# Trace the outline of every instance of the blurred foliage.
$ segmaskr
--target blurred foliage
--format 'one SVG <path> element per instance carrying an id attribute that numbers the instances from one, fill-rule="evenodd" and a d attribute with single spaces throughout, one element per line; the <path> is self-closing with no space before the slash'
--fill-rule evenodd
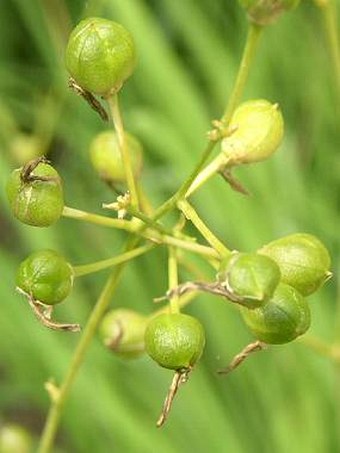
<path id="1" fill-rule="evenodd" d="M 123 89 L 122 102 L 127 128 L 139 137 L 145 148 L 145 169 L 142 183 L 156 205 L 171 195 L 193 167 L 203 149 L 210 120 L 220 115 L 230 92 L 245 39 L 246 19 L 236 0 L 88 0 L 8 0 L 0 3 L 0 174 L 2 185 L 23 155 L 16 153 L 14 143 L 22 133 L 39 138 L 38 153 L 47 153 L 63 176 L 67 203 L 73 207 L 99 212 L 102 202 L 112 201 L 112 193 L 98 180 L 90 166 L 88 146 L 95 133 L 107 128 L 79 97 L 68 91 L 62 53 L 70 28 L 84 16 L 99 15 L 121 22 L 134 34 L 139 52 L 138 70 Z M 159 431 L 154 427 L 172 374 L 155 366 L 147 357 L 126 363 L 110 355 L 95 339 L 65 409 L 57 444 L 62 452 L 229 452 L 335 452 L 340 450 L 340 367 L 299 343 L 271 348 L 251 358 L 244 366 L 226 378 L 217 377 L 215 370 L 223 365 L 251 339 L 236 310 L 218 299 L 203 295 L 186 312 L 197 315 L 207 330 L 207 345 L 204 357 L 177 399 L 167 425 Z M 253 250 L 281 235 L 302 231 L 318 235 L 331 251 L 335 278 L 312 300 L 312 334 L 328 342 L 339 339 L 338 280 L 339 254 L 339 204 L 340 180 L 338 99 L 333 85 L 333 74 L 320 14 L 311 0 L 304 0 L 299 8 L 265 31 L 244 98 L 266 98 L 280 103 L 287 124 L 284 143 L 275 157 L 266 163 L 242 168 L 236 173 L 253 195 L 247 198 L 235 193 L 217 177 L 193 197 L 193 203 L 206 222 L 232 249 Z M 48 331 L 37 323 L 24 300 L 14 290 L 15 267 L 29 253 L 43 247 L 55 248 L 66 255 L 73 264 L 81 264 L 115 255 L 123 242 L 125 234 L 65 219 L 49 229 L 37 229 L 21 225 L 10 216 L 4 193 L 0 192 L 1 245 L 0 266 L 2 277 L 0 319 L 0 420 L 22 424 L 38 438 L 50 403 L 43 384 L 52 375 L 59 383 L 68 366 L 79 335 Z M 166 292 L 165 251 L 158 250 L 136 260 L 126 271 L 111 306 L 123 306 L 149 313 L 153 310 L 152 298 Z M 77 281 L 74 293 L 58 310 L 58 317 L 84 324 L 108 272 L 103 272 Z M 198 260 L 197 265 L 204 271 L 204 265 Z"/>

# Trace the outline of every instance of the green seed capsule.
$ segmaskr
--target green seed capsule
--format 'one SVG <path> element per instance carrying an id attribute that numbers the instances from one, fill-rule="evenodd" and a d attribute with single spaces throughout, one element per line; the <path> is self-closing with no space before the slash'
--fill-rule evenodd
<path id="1" fill-rule="evenodd" d="M 145 345 L 146 351 L 154 361 L 155 361 L 161 366 L 169 369 L 178 370 L 182 370 L 191 369 L 199 359 L 202 354 L 205 343 L 205 336 L 203 327 L 199 321 L 190 315 L 180 314 L 162 314 L 152 319 L 148 325 L 145 334 Z"/>
<path id="2" fill-rule="evenodd" d="M 255 308 L 264 304 L 273 294 L 280 281 L 281 276 L 279 266 L 270 258 L 254 253 L 234 253 L 222 263 L 217 278 L 220 283 L 234 296 L 240 299 L 240 304 L 250 308 Z"/>
<path id="3" fill-rule="evenodd" d="M 221 142 L 222 151 L 232 165 L 246 164 L 258 162 L 269 158 L 276 150 L 282 142 L 284 130 L 284 124 L 282 115 L 277 104 L 272 104 L 265 100 L 251 100 L 240 105 L 235 111 L 230 122 L 230 129 L 236 129 L 233 133 Z"/>
<path id="4" fill-rule="evenodd" d="M 259 25 L 266 25 L 271 23 L 275 21 L 281 14 L 294 8 L 299 4 L 300 0 L 239 0 L 240 4 L 247 12 L 249 20 Z"/>
<path id="5" fill-rule="evenodd" d="M 7 424 L 0 427 L 0 453 L 30 453 L 33 444 L 32 439 L 29 433 L 22 427 L 18 425 L 14 424 Z"/>
<path id="6" fill-rule="evenodd" d="M 312 235 L 303 233 L 296 233 L 271 242 L 260 249 L 259 253 L 263 254 L 276 261 L 280 268 L 283 282 L 297 289 L 302 295 L 306 296 L 311 294 L 318 290 L 332 275 L 330 271 L 331 260 L 328 251 L 318 238 Z"/>
<path id="7" fill-rule="evenodd" d="M 30 296 L 35 300 L 47 305 L 54 305 L 64 300 L 70 294 L 73 284 L 73 271 L 72 267 L 65 259 L 65 258 L 55 251 L 46 249 L 36 252 L 30 255 L 20 264 L 16 277 L 16 283 L 18 288 Z"/>
<path id="8" fill-rule="evenodd" d="M 123 358 L 130 359 L 136 358 L 144 354 L 144 336 L 147 323 L 147 318 L 132 310 L 122 308 L 109 311 L 104 317 L 99 328 L 99 333 L 104 345 L 121 357 Z"/>
<path id="9" fill-rule="evenodd" d="M 46 227 L 52 225 L 61 217 L 64 206 L 63 192 L 61 178 L 55 169 L 47 163 L 41 162 L 28 174 L 23 176 L 24 167 L 14 170 L 10 177 L 6 187 L 7 195 L 13 215 L 22 222 L 29 225 L 40 227 Z"/>
<path id="10" fill-rule="evenodd" d="M 123 83 L 132 73 L 135 67 L 136 63 L 135 45 L 131 34 L 121 25 L 112 21 L 105 19 L 93 17 L 82 20 L 71 33 L 66 50 L 66 66 L 71 75 L 82 88 L 92 93 L 106 97 L 120 89 Z"/>
<path id="11" fill-rule="evenodd" d="M 124 183 L 126 179 L 122 158 L 116 133 L 113 131 L 106 131 L 98 134 L 91 143 L 89 151 L 92 165 L 102 180 L 115 184 L 116 183 Z M 142 167 L 142 146 L 135 137 L 129 134 L 125 134 L 127 143 L 129 150 L 133 170 L 135 178 L 138 178 Z"/>
<path id="12" fill-rule="evenodd" d="M 310 326 L 310 311 L 308 303 L 296 289 L 288 285 L 281 283 L 277 288 L 272 298 L 263 306 L 253 310 L 249 310 L 242 307 L 241 312 L 244 320 L 248 327 L 258 340 L 270 344 L 281 344 L 289 342 L 306 332 Z"/>

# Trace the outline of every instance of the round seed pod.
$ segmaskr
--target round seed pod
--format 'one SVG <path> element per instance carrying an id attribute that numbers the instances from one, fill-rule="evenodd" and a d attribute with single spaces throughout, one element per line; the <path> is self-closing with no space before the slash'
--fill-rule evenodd
<path id="1" fill-rule="evenodd" d="M 31 254 L 21 263 L 18 269 L 16 277 L 16 282 L 18 289 L 30 296 L 35 300 L 47 305 L 54 305 L 59 303 L 65 299 L 71 291 L 73 284 L 73 279 L 74 275 L 72 267 L 65 259 L 62 255 L 53 250 L 46 249 Z"/>
<path id="2" fill-rule="evenodd" d="M 18 425 L 10 423 L 12 424 L 6 424 L 0 427 L 0 449 L 1 453 L 30 453 L 33 445 L 32 437 L 24 428 Z"/>
<path id="3" fill-rule="evenodd" d="M 65 59 L 67 68 L 70 74 L 82 88 L 94 94 L 106 97 L 119 90 L 124 82 L 132 73 L 136 64 L 136 58 L 135 45 L 132 36 L 129 31 L 119 24 L 110 20 L 94 17 L 83 19 L 75 28 L 70 35 L 67 46 Z"/>
<path id="4" fill-rule="evenodd" d="M 239 0 L 239 2 L 246 11 L 248 15 L 249 20 L 254 23 L 258 25 L 267 25 L 275 21 L 281 14 L 294 8 L 299 4 L 300 0 Z"/>
<path id="5" fill-rule="evenodd" d="M 271 299 L 261 307 L 251 310 L 241 307 L 241 312 L 244 320 L 248 327 L 258 340 L 270 344 L 281 344 L 289 342 L 306 332 L 310 326 L 310 311 L 308 303 L 300 293 L 294 288 L 283 283 L 280 283 Z"/>
<path id="6" fill-rule="evenodd" d="M 278 104 L 273 104 L 266 100 L 261 99 L 259 100 L 252 100 L 242 103 L 235 111 L 230 122 L 230 129 L 236 129 L 231 135 L 222 140 L 221 148 L 223 153 L 228 159 L 230 165 L 236 165 L 254 163 L 267 159 L 274 153 L 282 142 L 284 130 L 284 121 L 280 110 Z"/>
<path id="7" fill-rule="evenodd" d="M 89 149 L 91 162 L 94 168 L 102 180 L 113 184 L 126 182 L 126 177 L 125 173 L 117 136 L 114 130 L 98 133 L 92 141 Z M 135 178 L 139 177 L 142 167 L 142 163 L 143 155 L 142 146 L 136 138 L 130 134 L 126 133 L 125 135 L 131 159 L 132 167 Z"/>
<path id="8" fill-rule="evenodd" d="M 223 286 L 235 297 L 239 299 L 239 303 L 249 308 L 255 308 L 264 304 L 267 300 L 271 298 L 280 280 L 281 275 L 279 267 L 276 262 L 269 258 L 255 253 L 234 253 L 222 263 L 217 278 L 218 282 Z"/>
<path id="9" fill-rule="evenodd" d="M 202 355 L 205 343 L 205 336 L 203 327 L 197 319 L 191 316 L 179 313 L 174 314 L 162 314 L 152 319 L 147 326 L 145 333 L 145 348 L 150 357 L 162 367 L 174 370 L 186 370 L 192 368 Z"/>
<path id="10" fill-rule="evenodd" d="M 127 359 L 137 358 L 144 354 L 144 336 L 147 323 L 147 318 L 135 311 L 128 309 L 120 308 L 109 311 L 104 317 L 99 328 L 99 334 L 105 346 L 122 358 Z"/>
<path id="11" fill-rule="evenodd" d="M 32 226 L 43 227 L 47 227 L 55 223 L 61 217 L 64 206 L 62 183 L 60 176 L 52 166 L 41 161 L 26 179 L 22 177 L 23 167 L 15 170 L 11 174 L 6 187 L 7 195 L 13 215 L 19 220 L 24 223 Z"/>
<path id="12" fill-rule="evenodd" d="M 283 282 L 296 288 L 302 295 L 306 296 L 311 294 L 318 290 L 332 275 L 330 271 L 331 260 L 328 251 L 319 239 L 312 235 L 304 233 L 296 233 L 271 242 L 260 249 L 258 253 L 263 254 L 269 257 L 279 265 Z"/>

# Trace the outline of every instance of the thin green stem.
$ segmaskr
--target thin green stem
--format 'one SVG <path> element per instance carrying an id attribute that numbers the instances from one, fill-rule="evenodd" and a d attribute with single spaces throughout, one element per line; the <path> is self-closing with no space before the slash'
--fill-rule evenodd
<path id="1" fill-rule="evenodd" d="M 329 48 L 329 52 L 330 54 L 333 67 L 334 77 L 338 99 L 339 102 L 340 98 L 340 49 L 339 36 L 337 14 L 337 9 L 334 0 L 327 0 L 320 8 L 323 18 L 325 30 Z M 339 110 L 338 101 L 337 105 Z"/>
<path id="2" fill-rule="evenodd" d="M 246 82 L 248 78 L 251 65 L 254 59 L 258 45 L 260 37 L 265 27 L 254 24 L 250 24 L 249 27 L 246 42 L 240 64 L 237 76 L 230 96 L 228 102 L 226 109 L 223 115 L 222 120 L 226 125 L 228 125 L 235 109 L 239 103 L 243 94 Z"/>
<path id="3" fill-rule="evenodd" d="M 93 310 L 85 327 L 81 338 L 74 353 L 70 366 L 63 382 L 59 390 L 57 390 L 53 399 L 38 449 L 38 453 L 47 453 L 51 450 L 59 423 L 63 408 L 77 374 L 83 362 L 85 355 L 99 323 L 104 313 L 119 282 L 123 270 L 126 263 L 124 262 L 115 268 L 108 280 Z M 126 252 L 129 252 L 135 245 L 136 239 L 130 239 L 126 247 Z"/>
<path id="4" fill-rule="evenodd" d="M 155 244 L 149 244 L 137 248 L 128 252 L 123 253 L 117 256 L 104 260 L 84 265 L 74 266 L 73 267 L 75 277 L 79 277 L 93 273 L 124 263 L 133 259 L 150 251 L 157 246 Z"/>
<path id="5" fill-rule="evenodd" d="M 178 208 L 182 211 L 186 218 L 190 220 L 194 224 L 197 229 L 211 246 L 218 252 L 221 257 L 223 257 L 231 253 L 229 249 L 217 238 L 202 220 L 197 213 L 191 204 L 186 200 L 182 200 L 178 202 Z"/>
<path id="6" fill-rule="evenodd" d="M 225 111 L 222 117 L 222 120 L 227 127 L 232 115 L 242 96 L 246 82 L 248 78 L 251 65 L 252 65 L 260 37 L 264 28 L 254 24 L 250 24 L 248 33 L 236 80 Z M 156 210 L 153 220 L 157 220 L 174 208 L 179 200 L 185 197 L 191 186 L 203 169 L 213 150 L 217 142 L 215 141 L 209 141 L 203 153 L 199 162 L 190 175 L 175 194 Z"/>
<path id="7" fill-rule="evenodd" d="M 168 283 L 169 289 L 173 289 L 178 287 L 178 270 L 177 251 L 176 247 L 172 246 L 168 246 Z M 179 297 L 176 293 L 170 300 L 170 313 L 179 313 L 180 311 L 179 301 Z"/>
<path id="8" fill-rule="evenodd" d="M 198 254 L 205 257 L 209 259 L 219 259 L 220 255 L 217 251 L 210 247 L 208 247 L 198 244 L 195 242 L 184 241 L 180 239 L 174 237 L 168 236 L 163 236 L 161 240 L 163 244 L 170 245 Z"/>
<path id="9" fill-rule="evenodd" d="M 126 139 L 123 122 L 119 106 L 118 96 L 115 92 L 115 94 L 107 98 L 107 100 L 111 113 L 113 121 L 117 134 L 118 141 L 123 163 L 126 176 L 127 183 L 128 189 L 130 193 L 131 199 L 131 205 L 138 209 L 139 204 L 137 187 L 133 170 L 131 158 L 129 150 Z"/>
<path id="10" fill-rule="evenodd" d="M 137 230 L 136 225 L 135 225 L 129 221 L 121 219 L 115 219 L 91 213 L 81 210 L 73 208 L 67 207 L 65 205 L 62 215 L 65 217 L 87 222 L 92 223 L 98 225 L 120 229 L 133 233 Z"/>

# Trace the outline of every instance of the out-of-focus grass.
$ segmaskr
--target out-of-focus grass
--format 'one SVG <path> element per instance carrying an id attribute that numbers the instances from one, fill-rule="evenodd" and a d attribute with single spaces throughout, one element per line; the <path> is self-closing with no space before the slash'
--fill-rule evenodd
<path id="1" fill-rule="evenodd" d="M 54 130 L 49 153 L 64 179 L 67 204 L 99 212 L 101 202 L 111 200 L 111 194 L 96 178 L 89 165 L 87 146 L 94 134 L 106 128 L 76 95 L 68 93 L 62 53 L 68 26 L 88 14 L 104 15 L 124 24 L 135 36 L 139 57 L 138 70 L 123 90 L 122 97 L 127 128 L 139 136 L 145 146 L 145 168 L 143 183 L 153 202 L 159 203 L 172 193 L 192 168 L 203 148 L 210 119 L 220 115 L 231 88 L 245 36 L 246 20 L 235 1 L 114 0 L 85 2 L 72 0 L 8 0 L 0 5 L 0 135 L 1 139 L 0 174 L 3 186 L 9 172 L 16 164 L 10 150 L 11 116 L 20 131 L 31 132 L 41 120 L 43 130 Z M 340 449 L 339 396 L 339 379 L 334 365 L 299 343 L 272 348 L 251 358 L 248 363 L 227 378 L 216 377 L 215 370 L 252 339 L 235 310 L 216 298 L 201 296 L 187 311 L 199 317 L 207 330 L 207 347 L 202 361 L 180 393 L 167 426 L 158 431 L 154 426 L 172 373 L 158 368 L 146 358 L 133 362 L 122 362 L 104 351 L 97 339 L 93 344 L 65 409 L 57 445 L 65 452 L 226 452 L 332 452 Z M 335 115 L 335 93 L 332 87 L 332 71 L 318 14 L 311 2 L 305 1 L 298 10 L 284 17 L 265 32 L 244 98 L 264 97 L 280 103 L 286 120 L 285 142 L 272 161 L 241 169 L 236 173 L 253 194 L 248 199 L 232 192 L 222 180 L 215 179 L 192 198 L 196 208 L 214 231 L 233 248 L 251 251 L 275 237 L 297 231 L 306 231 L 318 235 L 330 249 L 333 257 L 334 279 L 311 302 L 313 317 L 312 334 L 330 342 L 336 335 L 336 290 L 339 255 L 339 119 Z M 42 384 L 52 375 L 59 383 L 67 368 L 78 337 L 44 330 L 35 320 L 21 297 L 14 292 L 14 275 L 17 264 L 26 254 L 41 247 L 51 247 L 63 251 L 75 265 L 108 257 L 118 252 L 124 239 L 122 234 L 62 219 L 55 227 L 44 230 L 22 226 L 10 217 L 3 190 L 0 194 L 1 208 L 0 365 L 0 415 L 2 419 L 20 421 L 38 436 L 48 407 L 48 398 Z M 111 306 L 127 306 L 149 313 L 154 309 L 152 299 L 166 291 L 165 253 L 157 250 L 139 259 L 126 272 Z M 56 311 L 60 319 L 85 321 L 105 280 L 105 273 L 78 280 L 71 298 Z M 50 113 L 40 116 L 43 97 L 52 98 Z"/>

